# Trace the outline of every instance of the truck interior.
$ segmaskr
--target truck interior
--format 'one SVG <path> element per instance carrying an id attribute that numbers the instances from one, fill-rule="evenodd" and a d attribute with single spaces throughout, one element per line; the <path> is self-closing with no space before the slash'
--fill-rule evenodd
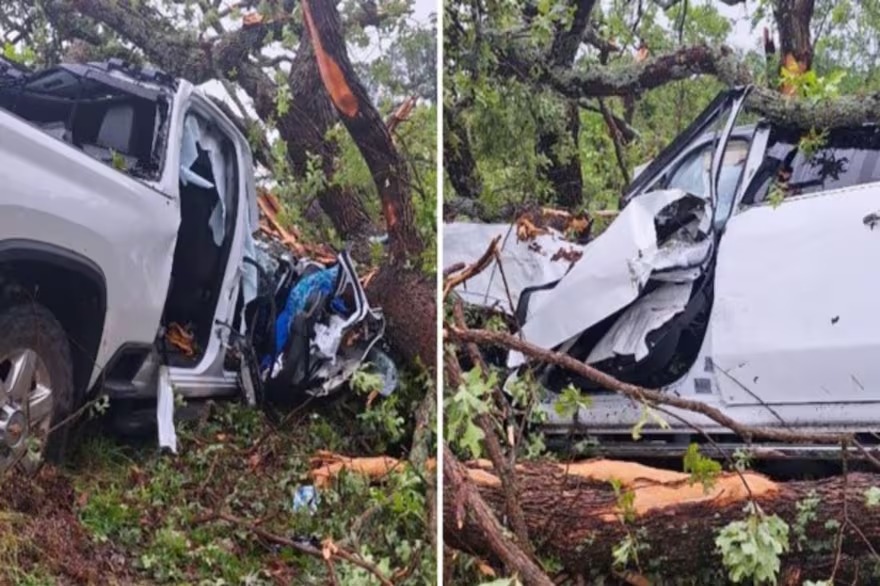
<path id="1" fill-rule="evenodd" d="M 81 150 L 90 156 L 134 177 L 148 179 L 157 179 L 161 171 L 164 130 L 167 124 L 168 106 L 158 92 L 101 72 L 97 67 L 66 64 L 36 74 L 11 78 L 0 84 L 0 107 L 30 122 L 48 134 Z"/>
<path id="2" fill-rule="evenodd" d="M 179 187 L 181 219 L 174 255 L 169 290 L 163 317 L 165 328 L 178 328 L 191 343 L 166 345 L 166 359 L 170 365 L 191 366 L 200 360 L 209 342 L 215 313 L 234 235 L 237 212 L 239 173 L 236 150 L 232 141 L 213 123 L 191 111 L 186 118 L 182 150 Z"/>

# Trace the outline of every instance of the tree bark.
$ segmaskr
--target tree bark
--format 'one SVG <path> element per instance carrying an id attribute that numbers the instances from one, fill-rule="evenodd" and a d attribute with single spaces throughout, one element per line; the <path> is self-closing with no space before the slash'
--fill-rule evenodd
<path id="1" fill-rule="evenodd" d="M 571 209 L 581 205 L 583 198 L 583 181 L 579 156 L 577 150 L 580 128 L 579 107 L 576 99 L 568 99 L 564 105 L 564 124 L 561 131 L 555 129 L 555 124 L 547 120 L 539 120 L 538 125 L 540 129 L 537 140 L 537 153 L 549 162 L 541 168 L 542 175 L 551 184 L 556 195 L 555 201 L 561 207 Z M 578 0 L 575 4 L 574 16 L 569 26 L 557 29 L 547 60 L 554 69 L 567 69 L 571 68 L 589 23 L 589 18 L 596 0 Z M 564 143 L 574 144 L 574 152 L 560 153 L 560 146 Z"/>
<path id="2" fill-rule="evenodd" d="M 406 360 L 411 363 L 417 363 L 434 373 L 436 369 L 436 322 L 436 284 L 419 270 L 408 268 L 403 265 L 390 263 L 382 266 L 377 274 L 370 282 L 367 292 L 372 304 L 382 308 L 387 323 L 386 336 L 394 349 Z"/>
<path id="3" fill-rule="evenodd" d="M 540 130 L 537 139 L 537 153 L 546 159 L 547 163 L 540 168 L 541 173 L 551 186 L 555 194 L 555 204 L 565 209 L 576 209 L 583 201 L 583 180 L 579 155 L 577 150 L 580 130 L 580 110 L 576 100 L 566 100 L 563 105 L 564 109 L 564 123 L 562 131 L 552 128 L 556 124 L 550 120 L 538 120 Z M 569 149 L 574 148 L 573 152 L 559 151 L 564 142 L 569 142 Z"/>
<path id="4" fill-rule="evenodd" d="M 369 236 L 375 234 L 376 230 L 361 193 L 351 188 L 335 184 L 334 178 L 340 152 L 337 142 L 328 137 L 327 133 L 338 120 L 334 107 L 323 88 L 323 84 L 316 63 L 312 44 L 308 38 L 303 37 L 295 55 L 288 80 L 291 94 L 291 105 L 287 115 L 278 120 L 279 132 L 288 146 L 288 151 L 295 173 L 305 175 L 309 156 L 318 156 L 326 179 L 325 186 L 318 194 L 318 201 L 322 210 L 330 220 L 336 232 L 352 245 L 352 254 L 360 263 L 369 261 Z"/>
<path id="5" fill-rule="evenodd" d="M 779 35 L 781 56 L 783 65 L 790 56 L 802 71 L 806 71 L 811 68 L 813 53 L 811 41 L 810 25 L 814 9 L 814 0 L 775 0 L 773 7 L 773 13 Z"/>
<path id="6" fill-rule="evenodd" d="M 444 106 L 443 118 L 444 122 L 444 169 L 455 192 L 460 197 L 472 200 L 477 200 L 482 192 L 482 186 L 467 130 L 460 117 L 464 105 L 456 104 L 448 107 Z"/>
<path id="7" fill-rule="evenodd" d="M 824 552 L 825 562 L 834 562 L 839 527 L 843 527 L 842 552 L 849 556 L 865 555 L 880 542 L 880 516 L 866 504 L 865 491 L 880 484 L 880 475 L 859 473 L 817 481 L 774 482 L 756 473 L 724 473 L 706 491 L 701 484 L 690 484 L 688 475 L 625 462 L 597 460 L 568 464 L 532 462 L 517 465 L 519 497 L 530 534 L 537 536 L 535 547 L 543 555 L 558 559 L 571 576 L 613 573 L 612 549 L 630 535 L 638 541 L 638 556 L 666 579 L 721 570 L 721 559 L 714 542 L 721 527 L 745 517 L 744 509 L 750 493 L 766 515 L 779 515 L 790 527 L 790 552 L 782 558 L 786 566 L 814 567 Z M 456 479 L 445 479 L 452 498 L 444 499 L 444 531 L 447 544 L 483 556 L 497 551 L 497 545 L 490 541 L 476 519 L 469 517 L 461 524 L 454 490 Z M 496 516 L 503 512 L 505 499 L 499 478 L 483 462 L 468 464 L 467 475 Z M 631 521 L 624 523 L 620 501 L 610 480 L 619 482 L 624 492 L 632 491 Z M 812 517 L 807 520 L 798 510 L 810 496 L 818 497 Z"/>
<path id="8" fill-rule="evenodd" d="M 443 445 L 444 507 L 444 526 L 446 537 L 472 532 L 483 553 L 492 552 L 500 559 L 512 574 L 518 575 L 530 586 L 553 586 L 553 583 L 542 569 L 516 544 L 506 538 L 496 513 L 488 506 L 481 493 L 470 479 L 466 470 L 448 447 Z"/>
<path id="9" fill-rule="evenodd" d="M 381 201 L 390 243 L 392 262 L 403 263 L 420 255 L 424 246 L 416 225 L 413 206 L 408 189 L 409 181 L 406 165 L 399 155 L 385 124 L 366 92 L 348 57 L 341 22 L 335 4 L 329 0 L 314 0 L 302 2 L 308 32 L 323 84 L 336 110 L 358 147 L 375 181 Z"/>
<path id="10" fill-rule="evenodd" d="M 425 247 L 416 225 L 407 167 L 398 152 L 385 123 L 372 103 L 349 60 L 338 12 L 332 0 L 303 0 L 302 4 L 309 37 L 324 87 L 333 105 L 358 147 L 372 175 L 380 197 L 389 238 L 390 262 L 383 266 L 370 284 L 368 295 L 383 309 L 387 322 L 387 335 L 395 349 L 407 360 L 419 362 L 432 371 L 436 368 L 436 284 L 415 267 Z"/>

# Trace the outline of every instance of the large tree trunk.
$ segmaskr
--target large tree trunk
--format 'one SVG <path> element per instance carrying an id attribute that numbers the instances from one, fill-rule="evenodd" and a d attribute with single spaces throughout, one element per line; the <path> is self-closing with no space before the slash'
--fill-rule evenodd
<path id="1" fill-rule="evenodd" d="M 425 248 L 417 227 L 409 186 L 408 171 L 394 144 L 386 125 L 367 94 L 348 57 L 340 19 L 335 4 L 329 0 L 303 0 L 302 4 L 308 33 L 323 84 L 332 103 L 359 149 L 372 175 L 380 197 L 389 238 L 390 262 L 382 267 L 370 286 L 370 296 L 382 306 L 388 323 L 388 336 L 393 346 L 407 359 L 420 361 L 426 368 L 434 369 L 436 360 L 436 283 L 414 268 Z"/>
<path id="2" fill-rule="evenodd" d="M 556 203 L 565 208 L 574 208 L 582 204 L 583 192 L 583 181 L 579 157 L 577 150 L 580 129 L 579 108 L 576 100 L 567 100 L 564 105 L 564 124 L 562 132 L 555 130 L 540 130 L 537 141 L 537 152 L 549 161 L 541 170 L 544 177 L 551 184 L 556 195 Z M 551 67 L 567 69 L 572 66 L 586 29 L 595 0 L 577 0 L 573 19 L 570 26 L 557 30 L 547 60 Z M 560 156 L 559 148 L 564 141 L 574 145 L 574 152 Z M 554 128 L 552 121 L 539 121 L 539 129 Z"/>
<path id="3" fill-rule="evenodd" d="M 333 105 L 324 91 L 322 81 L 316 66 L 313 49 L 310 40 L 304 36 L 301 40 L 292 64 L 288 80 L 291 94 L 291 105 L 287 114 L 278 121 L 279 133 L 288 145 L 288 154 L 295 172 L 301 176 L 306 174 L 309 155 L 318 156 L 326 179 L 325 186 L 318 195 L 318 203 L 331 222 L 336 232 L 352 244 L 353 257 L 362 262 L 369 260 L 369 248 L 368 237 L 376 232 L 361 193 L 353 189 L 335 184 L 333 180 L 338 162 L 339 150 L 338 144 L 327 136 L 327 132 L 338 120 Z"/>
<path id="4" fill-rule="evenodd" d="M 443 118 L 444 122 L 444 168 L 449 178 L 450 183 L 459 197 L 475 200 L 480 196 L 482 189 L 481 181 L 477 171 L 476 161 L 471 146 L 466 127 L 460 117 L 464 105 L 456 105 L 448 107 L 444 106 Z"/>
<path id="5" fill-rule="evenodd" d="M 803 72 L 811 68 L 813 54 L 810 31 L 810 24 L 814 9 L 814 0 L 775 0 L 773 8 L 773 14 L 779 34 L 780 44 L 780 53 L 783 65 L 790 56 Z"/>
<path id="6" fill-rule="evenodd" d="M 569 464 L 529 462 L 517 465 L 519 499 L 538 553 L 559 560 L 571 575 L 610 574 L 613 566 L 612 550 L 630 534 L 639 541 L 639 559 L 663 562 L 650 567 L 669 579 L 721 568 L 721 559 L 714 542 L 721 527 L 745 517 L 744 509 L 750 492 L 766 515 L 778 515 L 792 527 L 803 526 L 803 534 L 790 530 L 790 552 L 783 557 L 784 566 L 817 572 L 817 563 L 828 563 L 824 576 L 828 576 L 837 546 L 838 528 L 844 526 L 842 550 L 847 556 L 859 556 L 869 551 L 865 541 L 880 545 L 880 515 L 866 505 L 866 489 L 880 485 L 880 475 L 859 473 L 817 481 L 776 482 L 756 473 L 724 473 L 710 489 L 690 482 L 688 475 L 626 462 L 595 460 Z M 446 544 L 487 556 L 493 549 L 477 519 L 469 514 L 462 525 L 454 497 L 443 500 Z M 469 480 L 497 516 L 503 513 L 505 500 L 500 481 L 485 462 L 467 464 Z M 612 478 L 635 495 L 630 510 L 633 518 L 624 524 L 619 499 L 611 485 Z M 813 516 L 799 515 L 797 507 L 813 494 L 817 497 Z"/>

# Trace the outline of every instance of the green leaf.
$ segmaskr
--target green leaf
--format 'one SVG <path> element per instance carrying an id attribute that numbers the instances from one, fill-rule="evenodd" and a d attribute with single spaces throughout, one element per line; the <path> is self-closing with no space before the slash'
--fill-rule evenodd
<path id="1" fill-rule="evenodd" d="M 880 487 L 872 486 L 865 491 L 866 506 L 870 508 L 880 507 Z"/>
<path id="2" fill-rule="evenodd" d="M 592 406 L 593 402 L 591 397 L 582 393 L 579 389 L 570 384 L 563 389 L 563 390 L 556 399 L 553 406 L 556 413 L 562 417 L 572 417 L 576 415 L 580 409 L 588 409 Z"/>
<path id="3" fill-rule="evenodd" d="M 703 486 L 706 493 L 713 487 L 722 468 L 720 463 L 702 455 L 699 450 L 699 446 L 695 443 L 691 443 L 684 457 L 684 471 L 690 474 L 690 483 L 693 484 L 699 481 Z"/>

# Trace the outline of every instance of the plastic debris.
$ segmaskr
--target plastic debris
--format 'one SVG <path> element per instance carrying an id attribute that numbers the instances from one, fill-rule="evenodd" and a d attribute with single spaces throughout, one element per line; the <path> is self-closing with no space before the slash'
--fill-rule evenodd
<path id="1" fill-rule="evenodd" d="M 293 508 L 294 512 L 298 512 L 302 510 L 308 510 L 308 512 L 312 514 L 316 512 L 320 499 L 316 488 L 312 485 L 304 485 L 297 488 L 293 498 Z"/>
<path id="2" fill-rule="evenodd" d="M 174 399 L 173 388 L 170 379 L 169 369 L 165 364 L 159 367 L 158 382 L 157 415 L 158 438 L 160 447 L 169 449 L 172 453 L 177 454 L 177 442 L 176 431 L 174 425 Z"/>
<path id="3" fill-rule="evenodd" d="M 379 392 L 384 397 L 390 396 L 396 389 L 399 383 L 398 369 L 392 359 L 385 352 L 374 347 L 367 356 L 367 360 L 374 368 L 381 377 L 383 385 Z"/>

